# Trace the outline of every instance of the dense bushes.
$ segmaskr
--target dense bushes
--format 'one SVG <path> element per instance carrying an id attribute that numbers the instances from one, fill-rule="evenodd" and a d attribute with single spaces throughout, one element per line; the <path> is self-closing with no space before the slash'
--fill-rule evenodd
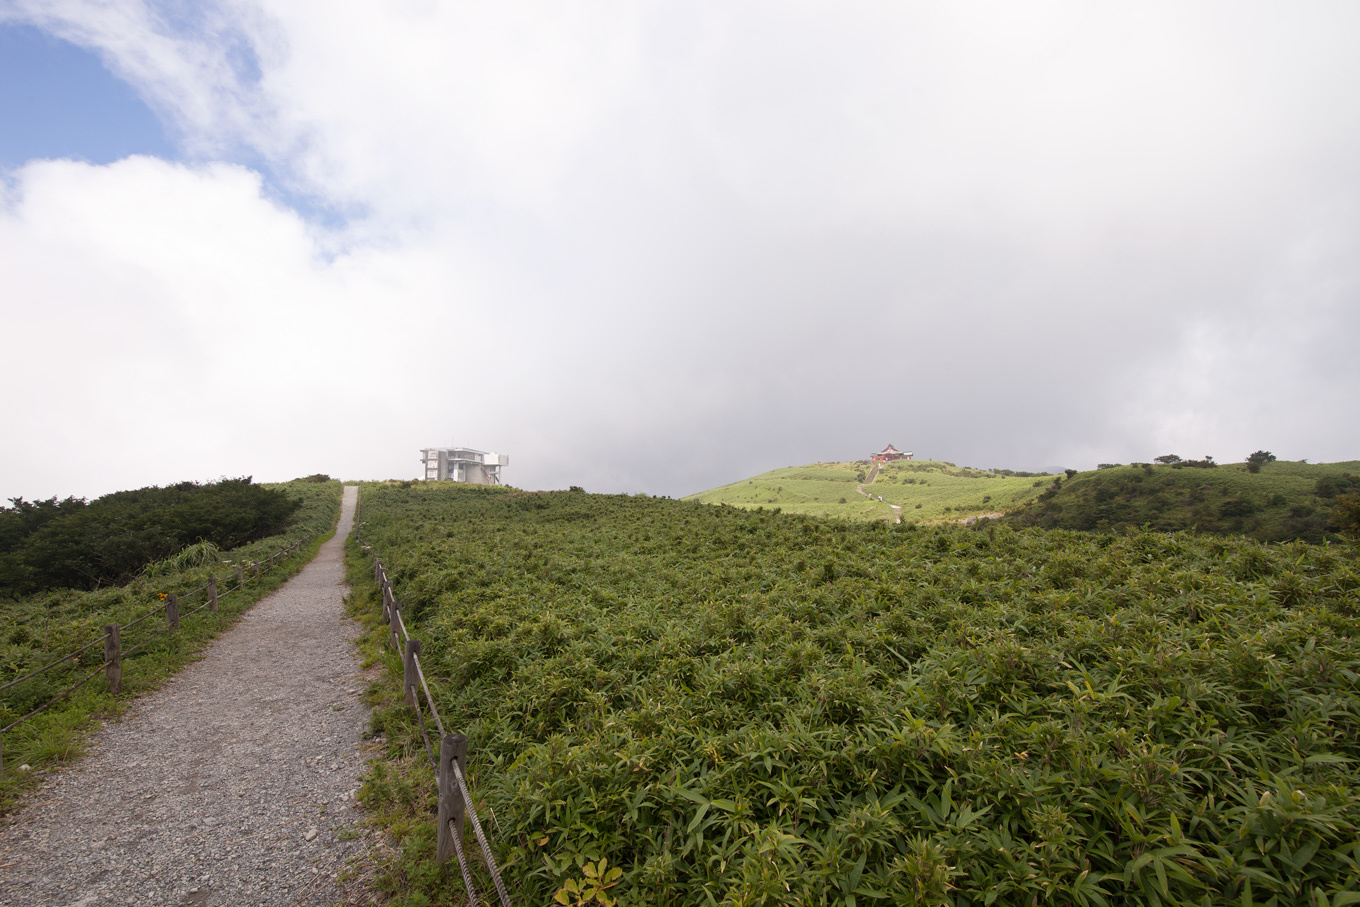
<path id="1" fill-rule="evenodd" d="M 1332 501 L 1349 490 L 1360 489 L 1360 479 L 1348 472 L 1360 463 L 1315 464 L 1273 462 L 1254 473 L 1244 463 L 1215 468 L 1212 475 L 1185 469 L 1205 462 L 1179 460 L 1160 466 L 1111 466 L 1072 477 L 1066 484 L 1046 490 L 1033 503 L 1010 514 L 1008 520 L 1019 525 L 1066 529 L 1123 531 L 1140 525 L 1163 531 L 1191 530 L 1214 534 L 1244 534 L 1261 541 L 1303 540 L 1315 543 L 1337 538 L 1346 522 L 1332 517 Z"/>
<path id="2" fill-rule="evenodd" d="M 624 871 L 612 894 L 623 904 L 1161 904 L 1319 903 L 1360 887 L 1360 692 L 1360 569 L 1354 549 L 1137 532 L 1114 536 L 990 526 L 983 530 L 852 524 L 664 500 L 576 494 L 524 495 L 445 486 L 364 487 L 364 538 L 382 554 L 419 639 L 445 722 L 469 735 L 474 792 L 494 817 L 504 869 L 523 903 L 544 903 L 600 858 Z M 433 845 L 428 831 L 408 838 L 408 867 Z M 425 892 L 434 899 L 455 896 L 457 872 Z"/>
<path id="3" fill-rule="evenodd" d="M 12 499 L 10 507 L 0 509 L 0 591 L 16 596 L 53 588 L 94 588 L 125 583 L 152 561 L 163 559 L 186 545 L 205 540 L 222 549 L 230 549 L 276 532 L 301 505 L 284 491 L 256 485 L 248 477 L 203 484 L 192 482 L 113 493 L 89 502 L 72 498 L 34 502 Z"/>

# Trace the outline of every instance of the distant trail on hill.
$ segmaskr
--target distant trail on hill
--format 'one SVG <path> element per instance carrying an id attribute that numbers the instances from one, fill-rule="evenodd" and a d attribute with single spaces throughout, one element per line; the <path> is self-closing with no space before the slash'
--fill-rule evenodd
<path id="1" fill-rule="evenodd" d="M 321 905 L 369 903 L 362 881 L 339 879 L 347 870 L 364 879 L 371 841 L 353 808 L 363 761 L 358 745 L 370 715 L 358 698 L 362 683 L 353 643 L 358 628 L 344 618 L 343 544 L 353 525 L 357 488 L 346 487 L 338 531 L 298 576 L 246 613 L 237 626 L 214 642 L 203 659 L 180 672 L 161 690 L 134 703 L 121 721 L 108 723 L 93 736 L 87 758 L 56 773 L 25 808 L 0 829 L 0 903 L 12 907 L 102 907 L 106 905 Z"/>
<path id="2" fill-rule="evenodd" d="M 865 481 L 860 484 L 856 484 L 855 489 L 858 493 L 872 500 L 882 501 L 882 497 L 877 497 L 873 494 L 865 490 L 865 486 L 873 483 L 880 471 L 881 463 L 875 462 Z M 892 522 L 896 523 L 901 521 L 902 507 L 898 505 L 889 504 L 890 510 L 892 517 Z"/>

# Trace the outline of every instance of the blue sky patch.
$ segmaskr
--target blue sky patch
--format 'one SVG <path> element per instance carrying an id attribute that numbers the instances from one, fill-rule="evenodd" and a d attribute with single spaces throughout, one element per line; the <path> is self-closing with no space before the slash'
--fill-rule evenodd
<path id="1" fill-rule="evenodd" d="M 96 54 L 30 26 L 0 26 L 0 166 L 10 170 L 34 159 L 72 158 L 103 165 L 138 153 L 174 160 L 178 156 L 159 119 L 129 85 L 108 72 Z"/>

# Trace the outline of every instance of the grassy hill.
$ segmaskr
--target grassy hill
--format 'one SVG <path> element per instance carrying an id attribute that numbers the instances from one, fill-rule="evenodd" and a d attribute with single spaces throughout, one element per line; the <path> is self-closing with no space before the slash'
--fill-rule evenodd
<path id="1" fill-rule="evenodd" d="M 820 463 L 778 469 L 687 497 L 686 500 L 751 509 L 775 507 L 787 512 L 855 520 L 896 522 L 899 515 L 906 522 L 954 521 L 987 513 L 1005 513 L 1037 498 L 1053 480 L 1045 475 L 1010 475 L 958 466 L 944 461 L 901 461 L 886 464 L 875 474 L 871 464 L 861 461 Z"/>
<path id="2" fill-rule="evenodd" d="M 1337 495 L 1360 491 L 1360 460 L 1326 464 L 1309 464 L 1298 462 L 1269 462 L 1255 475 L 1242 463 L 1205 468 L 1177 465 L 1136 464 L 1080 473 L 1039 495 L 1037 500 L 1009 518 L 1020 525 L 1083 530 L 1120 529 L 1145 525 L 1160 531 L 1191 530 L 1215 534 L 1243 534 L 1261 541 L 1303 540 L 1317 542 L 1329 537 L 1329 514 Z"/>

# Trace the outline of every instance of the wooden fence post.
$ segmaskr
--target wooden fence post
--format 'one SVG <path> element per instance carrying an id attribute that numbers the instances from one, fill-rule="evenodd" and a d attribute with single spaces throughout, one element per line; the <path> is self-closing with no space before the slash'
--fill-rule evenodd
<path id="1" fill-rule="evenodd" d="M 416 670 L 415 657 L 421 652 L 421 643 L 415 637 L 406 641 L 403 663 L 403 683 L 406 705 L 416 707 L 416 688 L 418 681 Z"/>
<path id="2" fill-rule="evenodd" d="M 252 561 L 253 571 L 254 576 L 257 580 L 261 575 L 260 568 L 260 564 L 258 560 Z"/>
<path id="3" fill-rule="evenodd" d="M 167 628 L 171 632 L 177 632 L 179 628 L 179 613 L 178 598 L 176 594 L 172 593 L 167 596 L 166 605 Z"/>
<path id="4" fill-rule="evenodd" d="M 393 599 L 391 586 L 387 579 L 385 570 L 381 570 L 379 582 L 382 601 L 382 615 L 384 623 L 390 625 L 391 619 L 391 603 Z"/>
<path id="5" fill-rule="evenodd" d="M 239 565 L 235 568 L 238 582 L 237 589 L 239 591 L 244 589 L 244 567 Z"/>
<path id="6" fill-rule="evenodd" d="M 441 739 L 438 781 L 438 826 L 436 855 L 438 864 L 443 865 L 449 858 L 456 858 L 456 851 L 453 843 L 455 834 L 459 842 L 463 841 L 465 806 L 461 790 L 453 773 L 452 766 L 455 761 L 466 778 L 466 736 L 461 734 L 455 735 L 446 735 Z"/>
<path id="7" fill-rule="evenodd" d="M 401 620 L 399 620 L 400 610 L 400 602 L 394 598 L 390 609 L 391 615 L 391 619 L 389 625 L 389 634 L 391 643 L 394 650 L 400 653 L 403 649 L 400 633 Z"/>
<path id="8" fill-rule="evenodd" d="M 121 693 L 122 677 L 120 637 L 119 639 L 120 626 L 116 624 L 105 625 L 104 650 L 104 661 L 105 671 L 110 693 L 117 695 Z"/>
<path id="9" fill-rule="evenodd" d="M 218 607 L 218 600 L 217 581 L 215 577 L 210 577 L 208 584 L 209 605 L 208 610 L 212 612 L 216 612 Z"/>

